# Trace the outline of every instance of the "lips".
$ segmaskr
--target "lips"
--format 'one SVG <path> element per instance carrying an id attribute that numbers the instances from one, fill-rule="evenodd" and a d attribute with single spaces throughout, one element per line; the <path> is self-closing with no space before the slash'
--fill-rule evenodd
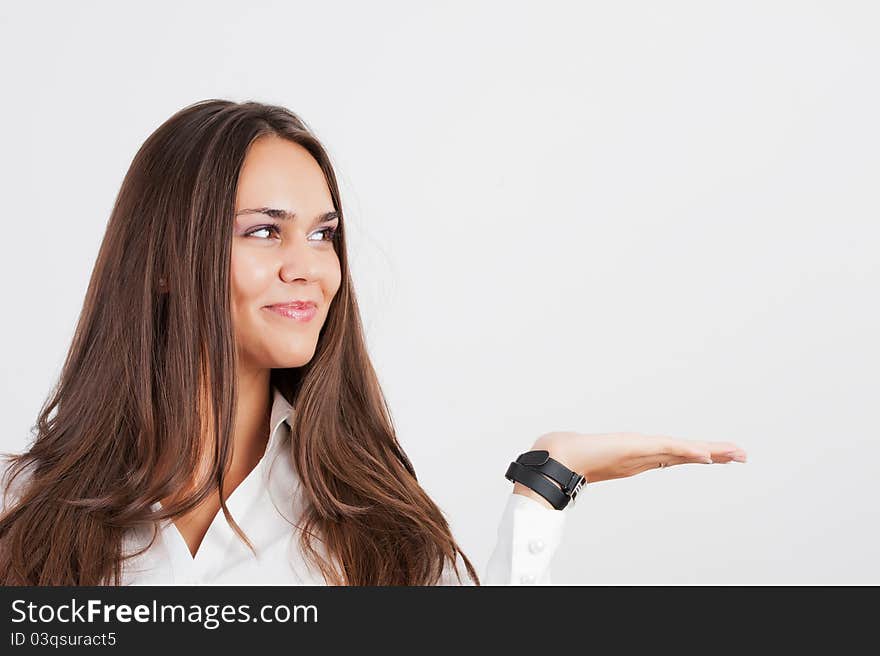
<path id="1" fill-rule="evenodd" d="M 317 306 L 315 302 L 307 301 L 295 301 L 267 306 L 264 308 L 289 319 L 306 322 L 311 320 L 317 314 Z"/>
<path id="2" fill-rule="evenodd" d="M 312 301 L 292 301 L 290 302 L 276 304 L 268 306 L 271 309 L 283 309 L 287 308 L 299 310 L 304 310 L 310 307 L 315 309 L 316 303 Z"/>

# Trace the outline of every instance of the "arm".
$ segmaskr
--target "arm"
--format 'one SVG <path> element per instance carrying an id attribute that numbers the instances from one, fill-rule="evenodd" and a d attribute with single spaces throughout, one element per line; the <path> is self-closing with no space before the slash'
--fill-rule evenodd
<path id="1" fill-rule="evenodd" d="M 526 495 L 513 493 L 509 495 L 498 526 L 496 541 L 485 570 L 480 579 L 481 585 L 513 585 L 534 584 L 545 585 L 551 583 L 550 570 L 551 561 L 562 540 L 564 525 L 570 506 L 558 512 L 548 504 L 540 504 Z M 463 574 L 460 582 L 448 561 L 438 585 L 474 585 L 467 576 L 465 566 L 459 554 L 457 562 L 458 569 Z"/>
<path id="2" fill-rule="evenodd" d="M 553 432 L 541 436 L 530 450 L 547 450 L 551 457 L 575 472 L 582 473 L 590 483 L 632 476 L 658 467 L 691 463 L 713 463 L 746 462 L 746 452 L 732 442 L 684 440 L 663 436 L 650 436 L 634 433 L 583 434 L 570 432 Z M 516 483 L 507 503 L 498 529 L 497 540 L 481 582 L 485 584 L 550 584 L 550 562 L 561 541 L 564 525 L 571 508 L 570 504 L 559 512 L 540 495 L 523 485 Z"/>
<path id="3" fill-rule="evenodd" d="M 516 481 L 499 525 L 496 545 L 489 559 L 483 582 L 490 585 L 497 584 L 517 585 L 530 584 L 546 585 L 551 583 L 550 564 L 562 539 L 566 517 L 572 506 L 568 505 L 562 510 L 556 510 L 543 496 Z M 530 450 L 547 450 L 550 456 L 571 469 L 570 457 L 561 451 L 558 445 L 543 435 L 535 443 Z"/>
<path id="4" fill-rule="evenodd" d="M 562 539 L 564 524 L 571 505 L 560 511 L 555 509 L 540 495 L 523 485 L 516 483 L 513 492 L 509 495 L 498 526 L 496 542 L 480 582 L 485 585 L 510 585 L 551 584 L 550 567 L 552 559 Z M 551 456 L 567 466 L 566 458 L 559 449 L 542 438 L 537 441 L 531 450 L 547 449 Z M 447 563 L 440 585 L 460 585 L 449 563 Z M 459 556 L 458 563 L 459 571 L 465 572 L 464 565 Z M 465 575 L 465 584 L 472 584 Z"/>

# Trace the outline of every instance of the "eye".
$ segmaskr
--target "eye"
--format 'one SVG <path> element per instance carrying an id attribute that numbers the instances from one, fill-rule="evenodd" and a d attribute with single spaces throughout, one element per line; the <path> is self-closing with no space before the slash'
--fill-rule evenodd
<path id="1" fill-rule="evenodd" d="M 319 241 L 333 241 L 338 230 L 338 227 L 332 226 L 328 226 L 328 227 L 320 229 L 315 233 L 324 233 L 327 235 Z"/>
<path id="2" fill-rule="evenodd" d="M 338 231 L 338 226 L 330 226 L 317 230 L 314 234 L 324 233 L 326 235 L 317 241 L 323 241 L 332 242 L 334 239 Z M 245 236 L 253 236 L 260 232 L 265 231 L 279 235 L 281 231 L 277 225 L 269 225 L 259 226 L 245 233 Z"/>
<path id="3" fill-rule="evenodd" d="M 245 233 L 245 236 L 251 236 L 258 232 L 265 231 L 273 232 L 277 234 L 279 230 L 278 231 L 278 226 L 274 225 L 268 225 L 264 226 L 260 226 L 253 229 Z"/>

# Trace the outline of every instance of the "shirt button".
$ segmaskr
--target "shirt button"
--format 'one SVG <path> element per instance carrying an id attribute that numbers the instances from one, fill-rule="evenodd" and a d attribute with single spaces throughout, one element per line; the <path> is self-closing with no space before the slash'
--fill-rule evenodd
<path id="1" fill-rule="evenodd" d="M 530 584 L 535 582 L 535 576 L 533 575 L 522 575 L 520 581 L 524 584 Z"/>
<path id="2" fill-rule="evenodd" d="M 535 539 L 530 541 L 528 546 L 529 550 L 532 554 L 536 554 L 540 552 L 544 549 L 545 545 L 543 541 L 539 539 Z"/>

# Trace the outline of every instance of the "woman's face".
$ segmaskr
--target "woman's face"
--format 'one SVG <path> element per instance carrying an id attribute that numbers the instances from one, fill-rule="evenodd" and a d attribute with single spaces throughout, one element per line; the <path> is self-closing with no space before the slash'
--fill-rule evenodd
<path id="1" fill-rule="evenodd" d="M 340 263 L 332 242 L 332 230 L 338 227 L 340 219 L 323 215 L 334 212 L 334 204 L 320 166 L 303 146 L 275 136 L 262 136 L 252 143 L 241 170 L 237 189 L 231 261 L 231 285 L 233 322 L 241 366 L 246 369 L 289 368 L 303 366 L 313 357 L 320 331 L 341 281 Z M 266 307 L 295 301 L 310 301 L 316 304 L 315 316 L 305 321 L 286 316 Z M 292 214 L 293 218 L 283 219 L 283 211 Z"/>

